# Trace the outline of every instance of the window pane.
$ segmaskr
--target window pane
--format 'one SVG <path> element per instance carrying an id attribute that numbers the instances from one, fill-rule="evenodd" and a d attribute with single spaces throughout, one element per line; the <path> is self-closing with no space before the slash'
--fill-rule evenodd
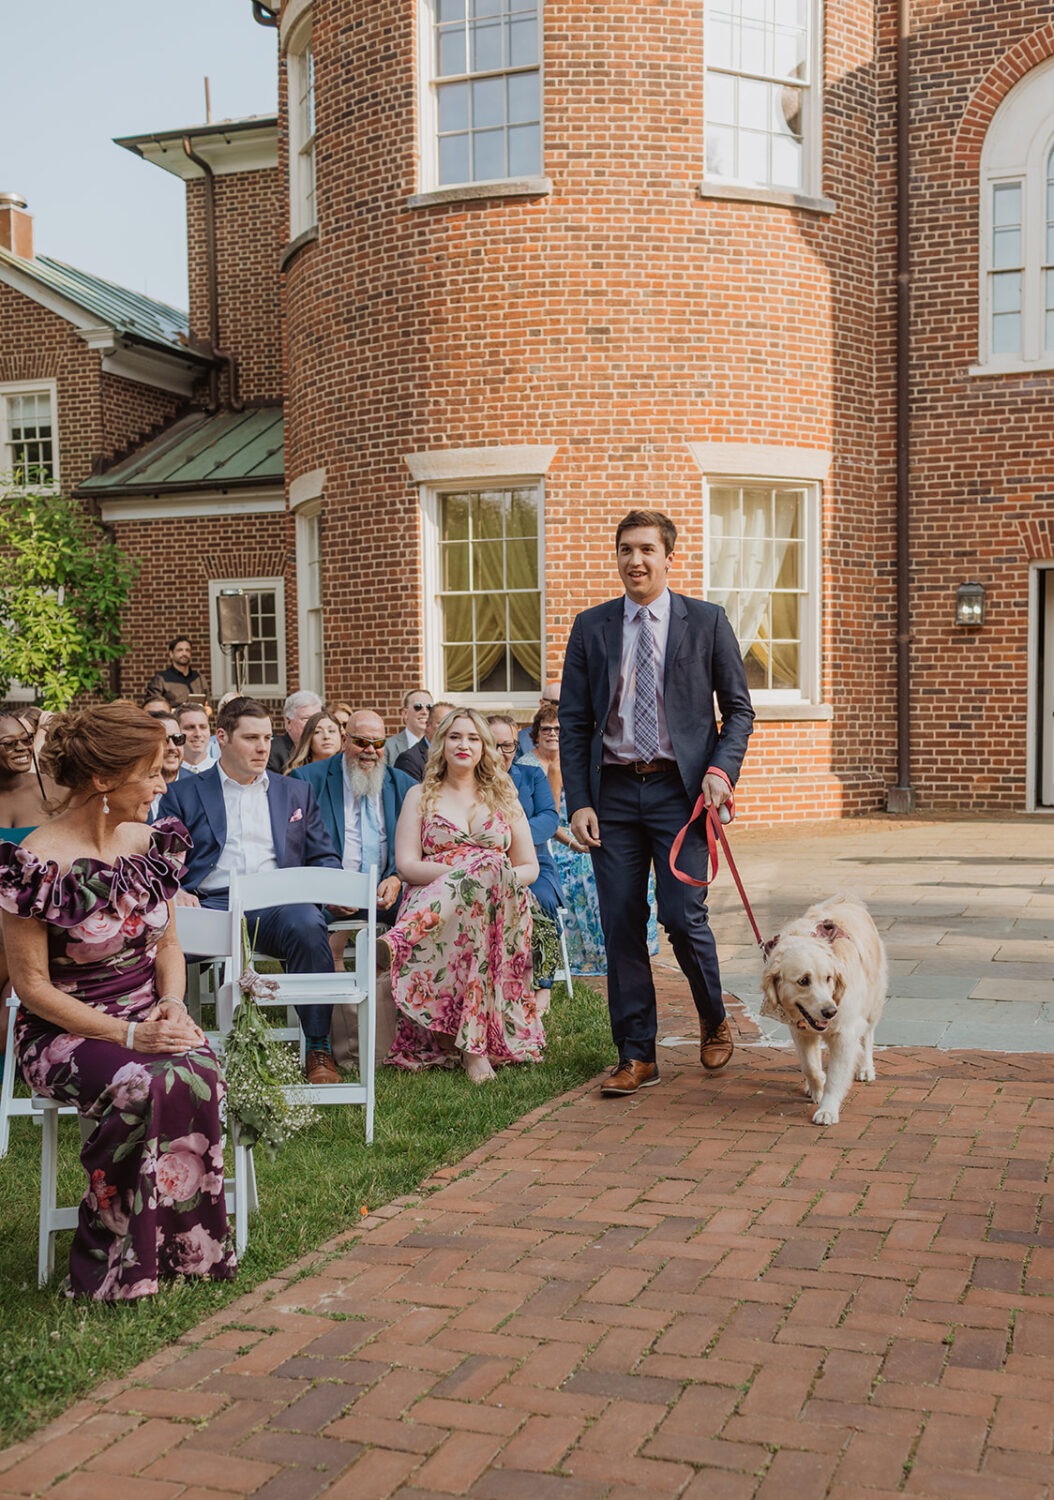
<path id="1" fill-rule="evenodd" d="M 515 67 L 536 65 L 539 61 L 538 38 L 538 26 L 536 17 L 532 15 L 527 18 L 513 20 L 508 23 L 507 44 L 508 65 Z"/>
<path id="2" fill-rule="evenodd" d="M 768 144 L 770 137 L 753 132 L 741 131 L 739 135 L 739 160 L 735 173 L 736 177 L 746 181 L 763 183 L 769 181 Z"/>
<path id="3" fill-rule="evenodd" d="M 774 185 L 798 190 L 802 184 L 802 148 L 800 142 L 782 138 L 775 138 L 772 143 L 772 161 L 771 180 Z"/>
<path id="4" fill-rule="evenodd" d="M 1019 228 L 995 229 L 993 236 L 993 267 L 999 269 L 1007 267 L 1016 267 L 1021 265 L 1021 234 Z"/>
<path id="5" fill-rule="evenodd" d="M 468 545 L 453 544 L 441 547 L 441 588 L 443 592 L 467 592 L 470 588 L 470 549 Z"/>
<path id="6" fill-rule="evenodd" d="M 439 31 L 437 38 L 437 75 L 441 77 L 466 73 L 466 37 L 464 28 L 459 26 Z"/>
<path id="7" fill-rule="evenodd" d="M 713 177 L 731 177 L 735 175 L 735 131 L 729 127 L 708 125 L 706 129 L 705 146 L 706 172 Z"/>
<path id="8" fill-rule="evenodd" d="M 513 177 L 538 175 L 541 170 L 541 133 L 538 125 L 516 126 L 510 130 L 508 137 L 508 174 Z"/>
<path id="9" fill-rule="evenodd" d="M 722 124 L 735 124 L 735 79 L 719 73 L 713 73 L 707 77 L 705 89 L 705 117 L 708 122 L 718 122 Z"/>
<path id="10" fill-rule="evenodd" d="M 539 509 L 537 492 L 529 489 L 518 489 L 511 492 L 511 501 L 507 527 L 508 535 L 512 537 L 535 538 L 539 533 Z"/>
<path id="11" fill-rule="evenodd" d="M 991 277 L 993 311 L 998 314 L 1019 311 L 1021 306 L 1022 276 L 1021 272 L 1004 272 Z"/>
<path id="12" fill-rule="evenodd" d="M 465 0 L 436 0 L 437 6 L 436 16 L 439 22 L 461 20 L 465 19 Z"/>
<path id="13" fill-rule="evenodd" d="M 732 27 L 727 19 L 715 15 L 714 19 L 707 24 L 705 39 L 705 55 L 707 65 L 715 67 L 733 67 L 732 36 Z"/>
<path id="14" fill-rule="evenodd" d="M 993 222 L 996 227 L 1021 224 L 1021 184 L 999 184 L 993 188 Z"/>
<path id="15" fill-rule="evenodd" d="M 469 139 L 468 134 L 444 137 L 439 142 L 439 185 L 464 183 L 471 181 L 469 150 Z"/>
<path id="16" fill-rule="evenodd" d="M 477 129 L 503 125 L 505 118 L 505 94 L 504 79 L 500 77 L 478 80 L 472 84 L 472 125 Z"/>
<path id="17" fill-rule="evenodd" d="M 1021 318 L 1019 313 L 993 315 L 993 353 L 998 354 L 1019 354 L 1021 350 Z"/>
<path id="18" fill-rule="evenodd" d="M 493 71 L 502 68 L 501 26 L 499 21 L 484 21 L 472 25 L 470 29 L 470 67 L 473 72 Z"/>
<path id="19" fill-rule="evenodd" d="M 438 117 L 440 132 L 463 131 L 469 129 L 469 86 L 465 83 L 443 85 L 438 92 Z"/>
<path id="20" fill-rule="evenodd" d="M 511 123 L 535 123 L 540 117 L 539 78 L 538 73 L 512 74 L 507 80 L 508 90 L 508 118 Z"/>
<path id="21" fill-rule="evenodd" d="M 771 123 L 770 90 L 767 84 L 753 80 L 741 79 L 738 86 L 738 104 L 737 121 L 742 127 L 760 130 L 768 129 Z"/>

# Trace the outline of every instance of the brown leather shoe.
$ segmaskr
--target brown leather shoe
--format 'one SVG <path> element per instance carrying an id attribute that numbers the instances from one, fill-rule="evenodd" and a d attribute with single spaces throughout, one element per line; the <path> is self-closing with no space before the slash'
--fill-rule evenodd
<path id="1" fill-rule="evenodd" d="M 614 1069 L 600 1089 L 600 1095 L 607 1097 L 615 1097 L 631 1095 L 640 1089 L 657 1085 L 661 1081 L 656 1063 L 645 1062 L 635 1059 L 629 1059 L 622 1062 Z"/>
<path id="2" fill-rule="evenodd" d="M 341 1075 L 330 1052 L 319 1050 L 312 1050 L 307 1053 L 305 1063 L 305 1074 L 307 1082 L 312 1085 L 340 1083 Z"/>
<path id="3" fill-rule="evenodd" d="M 700 1061 L 705 1070 L 716 1071 L 726 1066 L 733 1055 L 734 1045 L 729 1025 L 727 1019 L 723 1019 L 717 1027 L 703 1033 L 700 1044 Z"/>

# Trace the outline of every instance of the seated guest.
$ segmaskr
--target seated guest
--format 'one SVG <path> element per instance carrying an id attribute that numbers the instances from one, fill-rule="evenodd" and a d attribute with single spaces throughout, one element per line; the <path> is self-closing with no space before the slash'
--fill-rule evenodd
<path id="1" fill-rule="evenodd" d="M 313 791 L 301 782 L 273 775 L 266 770 L 272 735 L 271 720 L 263 704 L 244 697 L 231 700 L 217 716 L 220 759 L 210 770 L 170 785 L 161 802 L 162 816 L 177 816 L 189 831 L 193 846 L 182 881 L 181 903 L 227 910 L 231 875 L 307 866 L 340 867 L 340 860 L 326 832 Z M 288 973 L 331 973 L 333 965 L 325 919 L 319 907 L 304 903 L 256 910 L 248 914 L 249 931 L 263 951 L 279 959 Z M 306 1075 L 311 1084 L 339 1082 L 329 1039 L 332 1006 L 303 1004 L 297 1010 L 307 1040 Z"/>
<path id="2" fill-rule="evenodd" d="M 28 1085 L 41 1094 L 72 1106 L 94 1126 L 80 1152 L 89 1180 L 70 1250 L 70 1295 L 108 1301 L 133 1299 L 157 1292 L 160 1278 L 195 1277 L 230 1279 L 236 1272 L 225 1213 L 221 1105 L 224 1085 L 217 1061 L 184 1006 L 185 964 L 176 938 L 171 906 L 188 846 L 186 830 L 175 820 L 144 827 L 151 800 L 162 787 L 163 726 L 133 704 L 119 701 L 53 717 L 43 754 L 44 766 L 69 793 L 59 812 L 26 838 L 21 848 L 0 844 L 0 896 L 4 937 L 20 1002 L 15 1035 L 18 1065 Z"/>
<path id="3" fill-rule="evenodd" d="M 183 770 L 183 756 L 186 737 L 180 730 L 178 721 L 172 710 L 164 714 L 156 713 L 150 715 L 163 726 L 165 737 L 162 766 L 162 776 L 167 786 L 189 774 Z M 153 823 L 157 818 L 162 793 L 152 803 L 148 822 Z"/>
<path id="4" fill-rule="evenodd" d="M 408 1069 L 456 1065 L 459 1056 L 470 1080 L 481 1084 L 495 1077 L 492 1064 L 542 1060 L 545 1038 L 533 992 L 529 887 L 539 872 L 528 823 L 484 719 L 474 710 L 457 710 L 445 717 L 436 732 L 422 785 L 407 791 L 396 832 L 396 868 L 409 887 L 395 925 L 379 941 L 378 964 L 391 969 L 393 996 L 400 1015 L 389 1063 Z"/>
<path id="5" fill-rule="evenodd" d="M 342 736 L 346 733 L 348 723 L 354 711 L 352 707 L 347 703 L 343 701 L 338 701 L 332 708 L 333 715 L 340 727 Z"/>
<path id="6" fill-rule="evenodd" d="M 423 778 L 431 741 L 439 725 L 448 713 L 452 711 L 454 705 L 442 701 L 431 704 L 424 724 L 424 734 L 413 746 L 397 755 L 394 766 L 416 782 L 420 782 Z"/>
<path id="7" fill-rule="evenodd" d="M 322 710 L 323 704 L 318 694 L 307 690 L 301 690 L 288 695 L 283 706 L 284 733 L 275 736 L 272 742 L 267 768 L 282 774 L 287 763 L 294 753 L 308 719 Z"/>
<path id="8" fill-rule="evenodd" d="M 54 787 L 44 783 L 33 749 L 33 731 L 19 718 L 7 713 L 0 713 L 0 840 L 18 845 L 47 818 L 47 799 L 54 794 Z M 8 974 L 3 945 L 0 940 L 0 1001 L 6 998 Z M 5 1049 L 8 1027 L 7 1013 L 0 1007 L 0 1059 Z"/>
<path id="9" fill-rule="evenodd" d="M 415 745 L 426 733 L 425 727 L 432 704 L 432 695 L 425 689 L 418 688 L 409 690 L 402 695 L 401 714 L 404 727 L 385 741 L 385 763 L 390 766 L 394 765 L 400 755 Z"/>
<path id="10" fill-rule="evenodd" d="M 561 680 L 555 680 L 545 684 L 539 700 L 539 707 L 545 709 L 550 707 L 558 708 L 560 695 Z M 522 756 L 530 753 L 534 747 L 531 736 L 532 725 L 528 725 L 518 729 L 517 763 Z"/>
<path id="11" fill-rule="evenodd" d="M 218 748 L 214 754 L 211 747 L 211 726 L 208 714 L 204 706 L 195 704 L 183 704 L 174 712 L 181 733 L 185 735 L 183 769 L 190 774 L 200 774 L 209 768 L 218 758 Z"/>
<path id="12" fill-rule="evenodd" d="M 308 719 L 301 734 L 298 745 L 285 767 L 286 774 L 297 768 L 331 758 L 341 751 L 343 739 L 343 733 L 335 716 L 327 710 L 323 710 Z"/>
<path id="13" fill-rule="evenodd" d="M 325 827 L 345 869 L 356 871 L 378 866 L 378 917 L 385 922 L 393 918 L 402 889 L 395 865 L 395 828 L 404 797 L 413 784 L 403 773 L 383 765 L 384 725 L 378 713 L 361 709 L 350 718 L 343 754 L 291 771 L 291 778 L 305 780 L 315 792 Z M 394 1038 L 396 1018 L 388 975 L 378 976 L 376 1056 L 386 1057 Z M 351 1053 L 357 1053 L 357 1030 L 341 1026 L 342 1013 L 337 1011 L 330 1034 L 338 1062 L 352 1061 Z M 335 966 L 340 970 L 348 933 L 339 931 L 331 936 Z M 352 916 L 356 913 L 337 911 L 336 916 Z"/>

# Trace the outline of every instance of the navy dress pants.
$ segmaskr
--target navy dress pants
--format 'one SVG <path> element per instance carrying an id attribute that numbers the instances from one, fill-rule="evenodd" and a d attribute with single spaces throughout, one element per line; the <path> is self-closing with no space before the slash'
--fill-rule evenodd
<path id="1" fill-rule="evenodd" d="M 598 813 L 601 847 L 592 853 L 607 959 L 607 989 L 613 1039 L 620 1059 L 654 1062 L 657 1022 L 655 990 L 647 944 L 649 870 L 654 866 L 659 919 L 668 934 L 677 961 L 688 981 L 704 1035 L 718 1025 L 725 1015 L 716 946 L 708 921 L 704 890 L 679 883 L 669 869 L 669 852 L 676 834 L 687 822 L 693 809 L 676 769 L 639 777 L 631 768 L 603 768 Z M 681 869 L 699 879 L 707 878 L 707 850 L 700 823 L 692 826 L 678 862 Z"/>
<path id="2" fill-rule="evenodd" d="M 305 903 L 260 909 L 245 913 L 250 941 L 263 952 L 279 960 L 288 973 L 333 973 L 333 961 L 325 919 L 319 907 Z M 329 1032 L 333 1007 L 325 1005 L 300 1005 L 295 1008 L 306 1037 L 326 1037 Z M 225 910 L 229 908 L 229 891 L 217 891 L 198 895 L 202 906 Z"/>

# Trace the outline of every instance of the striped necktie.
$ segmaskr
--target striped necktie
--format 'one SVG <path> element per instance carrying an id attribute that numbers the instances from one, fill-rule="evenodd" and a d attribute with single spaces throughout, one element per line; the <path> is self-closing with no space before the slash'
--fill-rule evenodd
<path id="1" fill-rule="evenodd" d="M 647 763 L 657 758 L 659 747 L 659 738 L 654 640 L 647 606 L 641 606 L 636 617 L 639 625 L 636 654 L 635 692 L 633 714 L 634 741 L 637 759 Z"/>

